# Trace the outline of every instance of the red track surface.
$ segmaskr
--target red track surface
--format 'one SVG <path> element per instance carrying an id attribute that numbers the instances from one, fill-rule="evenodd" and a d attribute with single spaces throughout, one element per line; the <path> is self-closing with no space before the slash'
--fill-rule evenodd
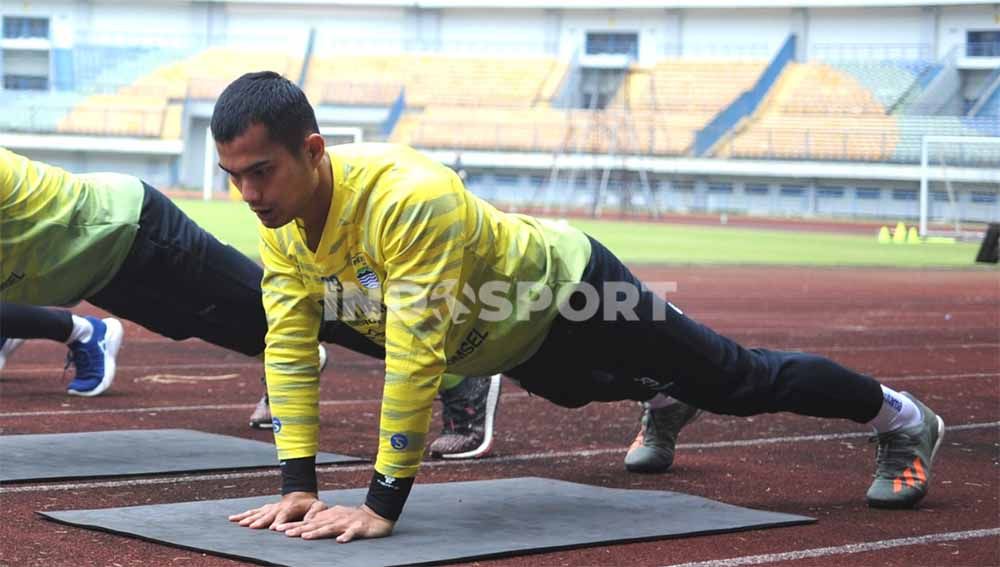
<path id="1" fill-rule="evenodd" d="M 535 475 L 599 485 L 681 491 L 744 506 L 818 517 L 815 525 L 725 535 L 594 548 L 480 562 L 485 565 L 667 565 L 769 554 L 765 562 L 817 565 L 1000 565 L 1000 275 L 994 271 L 911 271 L 735 267 L 731 268 L 645 268 L 638 270 L 643 279 L 678 282 L 674 301 L 690 315 L 747 344 L 815 351 L 883 379 L 888 385 L 913 392 L 940 413 L 950 428 L 936 462 L 931 492 L 918 512 L 868 510 L 863 499 L 874 463 L 865 429 L 854 424 L 779 414 L 748 419 L 720 416 L 705 417 L 684 431 L 674 471 L 664 475 L 627 475 L 620 462 L 637 428 L 638 411 L 634 403 L 594 404 L 578 411 L 564 410 L 524 394 L 508 383 L 501 405 L 494 456 L 474 463 L 430 463 L 421 473 L 422 483 Z M 41 342 L 25 344 L 5 369 L 0 384 L 0 430 L 3 434 L 178 427 L 265 440 L 270 434 L 247 429 L 245 421 L 259 393 L 260 364 L 200 342 L 172 343 L 128 323 L 115 387 L 99 399 L 65 397 L 61 366 L 63 346 Z M 35 510 L 122 506 L 268 494 L 276 490 L 278 478 L 272 470 L 67 483 L 32 483 L 0 487 L 4 516 L 0 529 L 0 565 L 233 565 L 237 562 L 117 536 L 53 524 L 36 517 Z M 373 456 L 381 370 L 377 362 L 331 348 L 333 364 L 324 376 L 321 450 Z M 367 467 L 325 467 L 319 478 L 325 489 L 366 486 Z M 163 384 L 165 374 L 216 378 Z M 886 547 L 894 539 L 929 536 L 908 545 Z M 847 544 L 867 544 L 859 553 L 848 553 Z M 992 530 L 982 536 L 957 533 L 970 530 Z M 775 555 L 821 549 L 811 554 Z"/>

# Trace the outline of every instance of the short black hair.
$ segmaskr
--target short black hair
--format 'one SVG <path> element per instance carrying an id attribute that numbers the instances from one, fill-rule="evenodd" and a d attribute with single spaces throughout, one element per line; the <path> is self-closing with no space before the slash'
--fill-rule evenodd
<path id="1" fill-rule="evenodd" d="M 211 122 L 212 135 L 217 143 L 227 143 L 246 132 L 251 126 L 258 123 L 266 126 L 271 140 L 284 146 L 295 156 L 301 148 L 304 140 L 310 133 L 320 133 L 314 111 L 302 90 L 289 80 L 270 70 L 244 74 L 226 87 L 216 102 Z"/>

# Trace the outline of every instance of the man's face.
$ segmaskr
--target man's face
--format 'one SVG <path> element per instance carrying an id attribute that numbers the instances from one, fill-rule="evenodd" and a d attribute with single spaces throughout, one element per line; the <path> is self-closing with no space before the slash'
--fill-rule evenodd
<path id="1" fill-rule="evenodd" d="M 301 148 L 295 156 L 283 145 L 271 140 L 266 125 L 254 124 L 241 135 L 227 143 L 216 143 L 220 167 L 227 172 L 244 200 L 258 217 L 263 225 L 269 228 L 278 228 L 303 215 L 318 183 L 318 175 L 304 140 Z"/>

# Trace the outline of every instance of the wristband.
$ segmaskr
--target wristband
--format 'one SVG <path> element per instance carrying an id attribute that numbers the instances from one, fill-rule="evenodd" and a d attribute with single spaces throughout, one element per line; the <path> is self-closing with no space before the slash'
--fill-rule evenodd
<path id="1" fill-rule="evenodd" d="M 414 482 L 414 478 L 398 478 L 384 475 L 374 470 L 367 495 L 365 504 L 380 516 L 394 522 L 399 518 Z"/>
<path id="2" fill-rule="evenodd" d="M 293 492 L 304 492 L 317 493 L 317 480 L 315 466 L 315 456 L 307 457 L 288 459 L 280 461 L 282 484 L 281 494 L 284 495 Z"/>

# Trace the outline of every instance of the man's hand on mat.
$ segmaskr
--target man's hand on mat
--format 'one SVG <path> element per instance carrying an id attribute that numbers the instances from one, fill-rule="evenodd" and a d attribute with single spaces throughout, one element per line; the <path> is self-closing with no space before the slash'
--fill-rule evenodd
<path id="1" fill-rule="evenodd" d="M 395 523 L 380 516 L 365 505 L 357 508 L 338 505 L 318 512 L 310 516 L 305 517 L 303 521 L 292 522 L 277 526 L 277 531 L 283 531 L 286 535 L 306 539 L 315 539 L 335 537 L 337 542 L 345 543 L 354 539 L 386 537 L 390 535 Z"/>
<path id="2" fill-rule="evenodd" d="M 317 499 L 316 494 L 307 492 L 290 492 L 282 497 L 279 502 L 273 503 L 238 514 L 229 516 L 230 521 L 237 522 L 242 526 L 256 529 L 267 528 L 282 531 L 279 526 L 300 520 L 309 521 L 318 513 L 326 509 L 326 504 Z"/>

